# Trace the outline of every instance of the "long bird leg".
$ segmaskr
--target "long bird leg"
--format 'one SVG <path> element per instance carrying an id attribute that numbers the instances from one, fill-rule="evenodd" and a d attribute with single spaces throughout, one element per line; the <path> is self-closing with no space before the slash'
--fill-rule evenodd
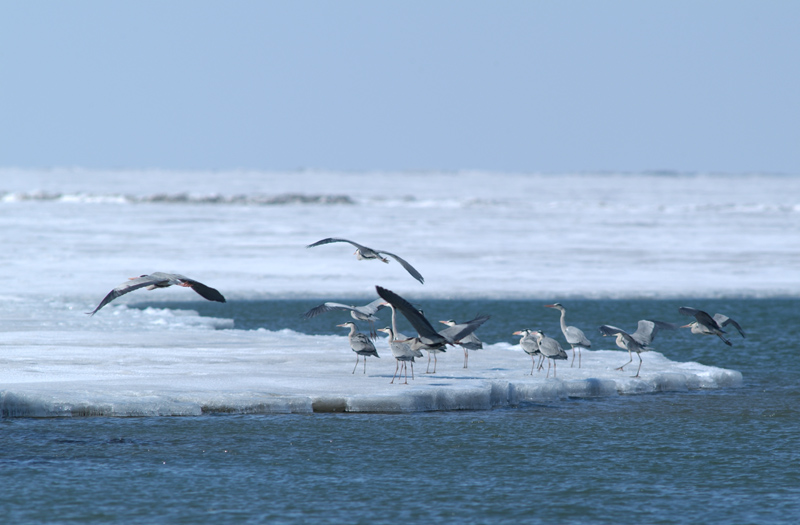
<path id="1" fill-rule="evenodd" d="M 463 368 L 468 368 L 468 349 L 465 348 L 464 351 L 465 357 L 464 364 Z"/>
<path id="2" fill-rule="evenodd" d="M 426 374 L 430 373 L 429 370 L 429 368 L 431 357 L 432 352 L 429 351 L 428 354 L 429 360 L 428 358 L 428 363 L 426 369 Z"/>
<path id="3" fill-rule="evenodd" d="M 573 345 L 571 345 L 572 349 L 572 353 L 573 355 L 571 363 L 571 367 L 573 367 L 576 353 L 575 346 Z M 579 366 L 580 368 L 580 365 Z"/>
<path id="4" fill-rule="evenodd" d="M 412 380 L 416 379 L 414 377 L 414 363 L 415 362 L 411 361 L 412 378 Z"/>
<path id="5" fill-rule="evenodd" d="M 632 377 L 639 377 L 639 373 L 642 365 L 642 359 L 640 354 L 638 352 L 637 354 L 638 358 L 639 356 L 640 364 L 637 370 L 637 374 L 634 376 Z"/>
<path id="6" fill-rule="evenodd" d="M 557 361 L 553 361 L 554 378 L 556 378 L 557 368 Z"/>
<path id="7" fill-rule="evenodd" d="M 533 373 L 535 365 L 535 355 L 532 354 L 531 356 L 532 362 L 532 366 L 531 370 L 530 375 L 533 375 Z"/>
<path id="8" fill-rule="evenodd" d="M 363 363 L 364 361 L 364 372 L 362 373 L 366 374 L 366 354 L 364 357 Z"/>
<path id="9" fill-rule="evenodd" d="M 405 371 L 405 382 L 404 384 L 408 385 L 408 369 L 407 362 L 403 362 L 403 367 Z"/>
<path id="10" fill-rule="evenodd" d="M 543 369 L 543 364 L 545 359 L 544 355 L 540 354 L 539 357 L 538 371 Z"/>
<path id="11" fill-rule="evenodd" d="M 549 378 L 550 365 L 550 361 L 548 358 L 548 369 L 547 373 L 546 378 Z"/>
<path id="12" fill-rule="evenodd" d="M 352 373 L 354 374 L 355 371 L 357 367 L 359 360 L 359 356 L 357 353 L 357 360 Z M 365 359 L 366 361 L 366 358 Z"/>
<path id="13" fill-rule="evenodd" d="M 391 384 L 393 384 L 395 377 L 397 374 L 398 369 L 400 365 L 400 361 L 398 360 L 396 360 L 396 370 L 390 383 Z M 402 375 L 402 372 L 401 373 Z"/>
<path id="14" fill-rule="evenodd" d="M 630 359 L 629 362 L 628 362 L 621 366 L 615 369 L 616 370 L 624 371 L 623 370 L 624 366 L 626 366 L 630 363 L 632 362 L 632 355 L 630 349 L 629 351 L 629 355 Z"/>

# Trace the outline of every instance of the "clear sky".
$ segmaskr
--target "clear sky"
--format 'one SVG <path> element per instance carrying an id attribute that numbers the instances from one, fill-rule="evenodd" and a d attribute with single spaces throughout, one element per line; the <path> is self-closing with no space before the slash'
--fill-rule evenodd
<path id="1" fill-rule="evenodd" d="M 764 171 L 800 174 L 800 2 L 792 0 L 506 1 L 161 1 L 0 1 L 0 167 L 47 167 L 207 169 L 455 170 L 464 169 L 537 172 L 666 170 L 730 172 Z"/>

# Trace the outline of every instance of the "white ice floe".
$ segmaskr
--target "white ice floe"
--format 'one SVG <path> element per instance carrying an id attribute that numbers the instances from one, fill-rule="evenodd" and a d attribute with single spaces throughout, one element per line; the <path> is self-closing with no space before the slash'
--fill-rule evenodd
<path id="1" fill-rule="evenodd" d="M 0 375 L 0 408 L 6 417 L 193 415 L 205 413 L 303 413 L 315 411 L 404 412 L 443 410 L 479 410 L 529 403 L 548 403 L 569 398 L 599 397 L 656 392 L 735 387 L 743 382 L 740 372 L 696 364 L 671 362 L 658 352 L 646 352 L 640 378 L 632 378 L 635 366 L 624 371 L 613 370 L 628 359 L 623 351 L 584 351 L 582 368 L 570 368 L 568 361 L 560 361 L 556 377 L 545 378 L 545 370 L 530 376 L 530 358 L 517 347 L 504 342 L 488 346 L 470 357 L 470 369 L 463 369 L 460 349 L 441 355 L 437 374 L 425 374 L 426 361 L 417 361 L 414 380 L 390 383 L 396 366 L 384 338 L 377 343 L 381 358 L 368 358 L 365 375 L 361 365 L 351 374 L 356 357 L 343 336 L 309 336 L 290 331 L 185 330 L 168 332 L 98 332 L 88 339 L 84 333 L 53 331 L 34 336 L 12 332 L 2 333 L 3 365 Z"/>
<path id="2" fill-rule="evenodd" d="M 673 363 L 654 352 L 646 354 L 641 379 L 614 370 L 628 355 L 618 351 L 585 352 L 581 370 L 559 365 L 558 380 L 526 376 L 528 357 L 509 345 L 495 344 L 471 356 L 469 372 L 442 362 L 435 377 L 419 373 L 411 386 L 388 384 L 395 365 L 388 350 L 367 363 L 367 375 L 349 373 L 355 360 L 342 334 L 318 338 L 296 332 L 239 331 L 230 319 L 207 319 L 191 311 L 125 308 L 127 304 L 148 300 L 201 300 L 186 289 L 137 291 L 120 298 L 93 317 L 86 316 L 112 288 L 127 278 L 157 271 L 188 274 L 219 290 L 229 300 L 310 297 L 326 300 L 374 297 L 376 283 L 415 301 L 427 298 L 622 298 L 643 297 L 800 296 L 800 236 L 790 234 L 800 229 L 800 178 L 765 175 L 602 174 L 390 173 L 297 173 L 34 170 L 0 169 L 0 265 L 4 276 L 0 302 L 0 384 L 3 412 L 10 415 L 117 414 L 196 414 L 205 411 L 307 412 L 312 410 L 399 411 L 485 408 L 574 397 L 735 386 L 742 380 L 740 373 L 691 363 Z M 425 277 L 424 286 L 394 262 L 358 261 L 344 244 L 309 250 L 307 244 L 333 235 L 399 253 Z"/>

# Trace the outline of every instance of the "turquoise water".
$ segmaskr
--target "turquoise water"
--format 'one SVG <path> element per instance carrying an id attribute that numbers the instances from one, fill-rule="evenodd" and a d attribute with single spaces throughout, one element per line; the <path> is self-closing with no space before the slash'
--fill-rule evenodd
<path id="1" fill-rule="evenodd" d="M 727 314 L 741 322 L 749 338 L 732 337 L 732 349 L 715 338 L 690 335 L 687 330 L 659 335 L 653 346 L 672 359 L 735 368 L 744 374 L 744 386 L 736 389 L 572 400 L 479 412 L 397 414 L 227 415 L 175 418 L 1 419 L 0 425 L 0 509 L 7 522 L 120 522 L 132 523 L 261 522 L 392 523 L 400 521 L 459 523 L 794 523 L 800 515 L 800 400 L 796 300 L 748 300 L 612 301 L 566 301 L 569 322 L 588 329 L 604 322 L 632 330 L 640 317 L 687 323 L 676 311 L 681 304 Z M 484 311 L 494 316 L 479 332 L 485 342 L 514 341 L 509 332 L 529 325 L 558 334 L 558 315 L 535 301 L 425 301 L 423 305 L 427 316 L 465 318 Z M 231 302 L 228 309 L 215 312 L 196 302 L 191 307 L 207 315 L 234 317 L 238 329 L 287 327 L 309 333 L 334 333 L 342 317 L 332 314 L 306 322 L 298 316 L 320 301 Z M 596 347 L 611 348 L 611 341 L 590 335 Z"/>

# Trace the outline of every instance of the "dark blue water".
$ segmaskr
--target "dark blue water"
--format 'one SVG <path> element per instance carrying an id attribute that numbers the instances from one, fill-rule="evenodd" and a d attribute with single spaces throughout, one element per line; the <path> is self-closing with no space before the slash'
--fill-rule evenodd
<path id="1" fill-rule="evenodd" d="M 693 360 L 743 371 L 744 387 L 735 389 L 572 400 L 479 412 L 396 414 L 329 414 L 261 416 L 228 415 L 176 418 L 3 419 L 0 425 L 0 513 L 7 522 L 125 522 L 129 523 L 266 522 L 385 523 L 404 521 L 447 523 L 795 523 L 800 515 L 800 405 L 796 300 L 566 301 L 569 322 L 590 333 L 593 325 L 608 323 L 633 330 L 639 317 L 687 323 L 676 311 L 683 304 L 728 314 L 742 323 L 748 339 L 734 337 L 731 349 L 715 338 L 680 332 L 660 335 L 653 345 L 673 360 Z M 542 308 L 542 302 L 424 301 L 426 316 L 463 318 L 485 312 L 494 316 L 479 332 L 485 342 L 514 341 L 509 332 L 528 325 L 558 334 L 558 313 Z M 232 304 L 215 312 L 192 302 L 204 314 L 235 318 L 238 329 L 288 327 L 309 333 L 336 333 L 342 317 L 332 314 L 306 322 L 298 316 L 316 301 L 279 301 Z M 589 335 L 597 346 L 611 348 L 601 337 Z"/>

